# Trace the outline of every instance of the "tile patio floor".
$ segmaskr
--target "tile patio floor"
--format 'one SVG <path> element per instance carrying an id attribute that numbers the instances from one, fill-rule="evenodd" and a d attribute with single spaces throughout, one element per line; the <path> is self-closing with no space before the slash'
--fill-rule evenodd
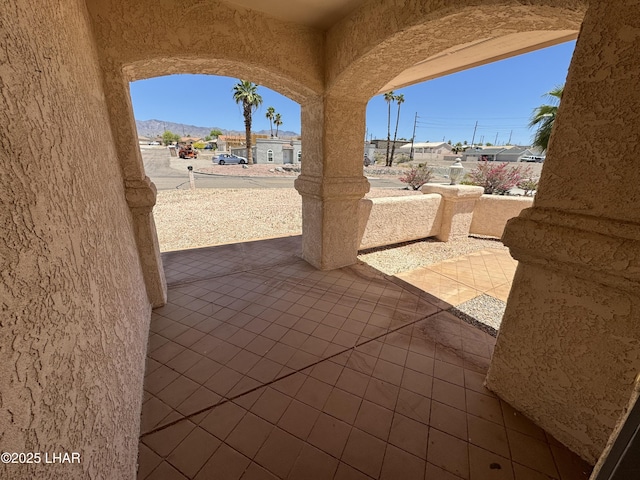
<path id="1" fill-rule="evenodd" d="M 447 260 L 437 264 L 397 274 L 397 277 L 455 306 L 484 294 L 494 297 L 506 302 L 518 262 L 512 258 L 507 250 L 487 249 L 453 259 Z"/>
<path id="2" fill-rule="evenodd" d="M 300 237 L 283 238 L 162 254 L 169 287 L 169 304 L 152 312 L 139 453 L 138 479 L 302 479 L 482 480 L 487 479 L 539 480 L 587 480 L 590 467 L 482 386 L 495 339 L 446 312 L 450 305 L 401 281 L 383 276 L 364 264 L 329 272 L 317 271 L 299 258 Z"/>

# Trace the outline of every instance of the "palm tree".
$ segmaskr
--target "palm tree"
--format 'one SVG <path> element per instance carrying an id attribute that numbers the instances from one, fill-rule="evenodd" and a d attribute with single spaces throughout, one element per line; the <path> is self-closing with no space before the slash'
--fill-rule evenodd
<path id="1" fill-rule="evenodd" d="M 404 103 L 404 94 L 400 94 L 395 96 L 395 100 L 398 106 L 397 112 L 397 116 L 395 129 L 393 142 L 391 151 L 391 155 L 389 161 L 389 166 L 392 166 L 394 156 L 395 148 L 395 144 L 396 140 L 400 114 L 400 107 L 402 103 Z"/>
<path id="2" fill-rule="evenodd" d="M 275 108 L 270 106 L 267 110 L 266 114 L 266 118 L 270 121 L 270 132 L 272 138 L 273 136 L 273 122 L 275 115 Z"/>
<path id="3" fill-rule="evenodd" d="M 384 99 L 388 105 L 388 133 L 387 140 L 386 157 L 385 166 L 389 166 L 389 159 L 390 137 L 390 123 L 391 107 L 391 103 L 395 100 L 394 91 L 390 91 L 384 94 Z"/>
<path id="4" fill-rule="evenodd" d="M 280 113 L 276 113 L 274 120 L 274 124 L 276 125 L 276 139 L 278 136 L 279 128 L 283 123 L 282 118 L 281 120 L 281 115 Z"/>
<path id="5" fill-rule="evenodd" d="M 262 98 L 257 92 L 257 85 L 245 80 L 239 80 L 238 84 L 234 85 L 233 90 L 233 98 L 237 104 L 242 104 L 245 126 L 247 157 L 247 163 L 251 165 L 253 161 L 251 139 L 252 112 L 262 104 Z"/>
<path id="6" fill-rule="evenodd" d="M 551 104 L 542 105 L 534 110 L 532 118 L 529 124 L 530 128 L 538 126 L 533 139 L 532 145 L 540 148 L 543 152 L 547 150 L 548 145 L 552 129 L 561 99 L 563 93 L 564 85 L 560 85 L 543 95 L 548 98 Z"/>

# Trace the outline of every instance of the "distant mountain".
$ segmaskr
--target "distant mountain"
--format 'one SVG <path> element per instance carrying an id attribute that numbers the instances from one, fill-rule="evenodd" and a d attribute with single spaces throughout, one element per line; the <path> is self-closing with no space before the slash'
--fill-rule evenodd
<path id="1" fill-rule="evenodd" d="M 218 129 L 222 131 L 224 135 L 244 135 L 245 131 L 228 130 L 218 127 L 204 127 L 153 119 L 151 120 L 136 120 L 136 124 L 138 135 L 150 138 L 161 135 L 166 129 L 181 136 L 204 137 L 208 135 L 213 128 Z M 301 135 L 291 131 L 279 130 L 279 137 L 293 137 Z M 253 131 L 257 134 L 270 135 L 270 130 Z"/>

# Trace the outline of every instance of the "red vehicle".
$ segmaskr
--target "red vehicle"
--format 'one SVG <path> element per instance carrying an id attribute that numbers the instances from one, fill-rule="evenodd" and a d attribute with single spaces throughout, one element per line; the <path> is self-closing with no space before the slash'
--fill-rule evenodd
<path id="1" fill-rule="evenodd" d="M 178 156 L 183 159 L 192 158 L 196 159 L 198 155 L 198 151 L 192 147 L 192 145 L 188 144 L 190 145 L 179 145 Z"/>

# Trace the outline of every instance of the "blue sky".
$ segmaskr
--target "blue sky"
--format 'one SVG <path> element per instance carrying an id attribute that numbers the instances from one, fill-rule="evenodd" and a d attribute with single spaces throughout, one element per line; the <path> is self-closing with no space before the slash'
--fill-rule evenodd
<path id="1" fill-rule="evenodd" d="M 545 101 L 543 94 L 565 81 L 575 42 L 562 44 L 407 87 L 396 91 L 404 95 L 397 137 L 411 138 L 415 113 L 419 116 L 415 141 L 472 141 L 475 122 L 479 122 L 474 143 L 485 142 L 505 144 L 511 135 L 511 144 L 529 144 L 532 132 L 527 126 L 532 110 Z M 173 75 L 130 83 L 131 94 L 136 120 L 156 119 L 200 126 L 216 126 L 224 129 L 244 130 L 241 108 L 232 100 L 232 90 L 237 78 L 201 75 Z M 269 130 L 269 123 L 265 116 L 267 107 L 272 106 L 282 115 L 283 123 L 280 129 L 300 132 L 300 105 L 261 85 L 259 91 L 263 98 L 263 105 L 254 116 L 253 130 Z M 370 100 L 367 110 L 367 131 L 375 138 L 387 138 L 387 104 L 379 94 Z M 392 110 L 392 136 L 396 113 L 394 104 Z"/>

